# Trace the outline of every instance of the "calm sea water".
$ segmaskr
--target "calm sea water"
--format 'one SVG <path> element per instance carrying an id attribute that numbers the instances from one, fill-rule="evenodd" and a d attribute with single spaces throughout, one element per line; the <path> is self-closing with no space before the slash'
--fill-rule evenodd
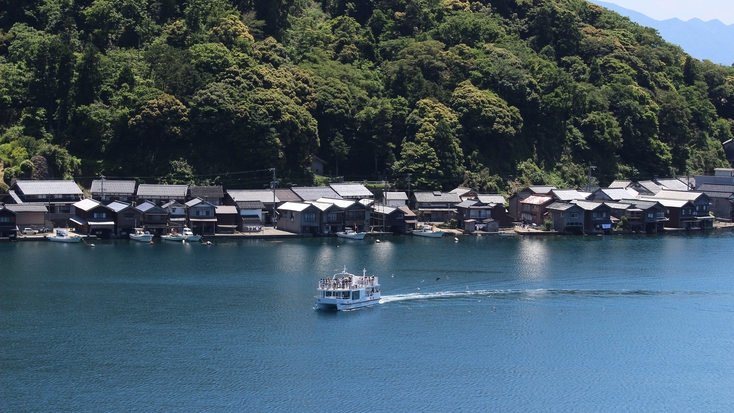
<path id="1" fill-rule="evenodd" d="M 586 412 L 734 412 L 734 234 L 727 232 L 689 235 L 542 238 L 472 237 L 433 239 L 397 237 L 359 241 L 332 239 L 256 240 L 199 245 L 96 241 L 96 247 L 39 242 L 0 244 L 0 412 L 199 412 L 290 411 L 390 412 L 403 411 Z M 346 265 L 352 271 L 380 276 L 384 301 L 377 307 L 342 313 L 313 310 L 316 282 Z"/>

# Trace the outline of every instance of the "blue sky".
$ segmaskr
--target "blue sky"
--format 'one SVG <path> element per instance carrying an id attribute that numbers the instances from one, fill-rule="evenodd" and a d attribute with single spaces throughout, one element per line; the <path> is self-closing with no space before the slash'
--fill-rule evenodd
<path id="1" fill-rule="evenodd" d="M 611 3 L 616 4 L 622 7 L 642 13 L 656 20 L 663 20 L 676 17 L 682 20 L 686 21 L 692 18 L 698 18 L 704 21 L 717 19 L 726 24 L 734 24 L 734 1 L 730 0 L 599 0 Z"/>

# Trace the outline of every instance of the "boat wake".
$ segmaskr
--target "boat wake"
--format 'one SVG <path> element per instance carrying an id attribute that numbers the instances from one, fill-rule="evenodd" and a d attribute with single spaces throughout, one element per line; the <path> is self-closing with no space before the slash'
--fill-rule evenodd
<path id="1" fill-rule="evenodd" d="M 631 297 L 636 297 L 670 295 L 700 295 L 709 293 L 693 291 L 665 291 L 643 290 L 589 290 L 567 289 L 529 289 L 525 290 L 478 290 L 431 292 L 422 292 L 388 295 L 381 295 L 380 304 L 400 302 L 442 300 L 488 299 L 530 300 L 550 299 L 558 297 L 564 297 L 575 296 L 579 298 L 604 298 L 624 296 Z"/>

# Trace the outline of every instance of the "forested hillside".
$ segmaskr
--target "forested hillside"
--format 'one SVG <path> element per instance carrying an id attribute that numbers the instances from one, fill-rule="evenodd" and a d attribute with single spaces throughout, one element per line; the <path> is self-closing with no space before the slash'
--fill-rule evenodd
<path id="1" fill-rule="evenodd" d="M 485 191 L 501 191 L 526 183 L 574 186 L 586 183 L 589 165 L 602 185 L 616 178 L 640 178 L 706 172 L 727 165 L 721 145 L 734 130 L 734 68 L 694 60 L 650 30 L 583 0 L 321 0 L 226 1 L 222 0 L 0 0 L 0 153 L 6 185 L 13 177 L 46 178 L 136 177 L 148 182 L 193 182 L 245 187 L 249 183 L 231 178 L 242 172 L 276 167 L 282 183 L 312 184 L 314 178 L 308 168 L 314 155 L 326 162 L 326 174 L 352 180 L 386 178 L 401 183 L 410 172 L 414 188 L 442 189 L 464 184 Z"/>

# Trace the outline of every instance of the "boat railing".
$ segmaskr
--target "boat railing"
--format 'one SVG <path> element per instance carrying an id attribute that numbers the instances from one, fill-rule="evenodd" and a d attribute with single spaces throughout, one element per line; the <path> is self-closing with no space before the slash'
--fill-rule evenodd
<path id="1" fill-rule="evenodd" d="M 378 278 L 373 276 L 367 277 L 340 278 L 326 279 L 321 279 L 319 282 L 319 289 L 324 290 L 346 290 L 354 288 L 367 287 L 379 286 Z"/>

